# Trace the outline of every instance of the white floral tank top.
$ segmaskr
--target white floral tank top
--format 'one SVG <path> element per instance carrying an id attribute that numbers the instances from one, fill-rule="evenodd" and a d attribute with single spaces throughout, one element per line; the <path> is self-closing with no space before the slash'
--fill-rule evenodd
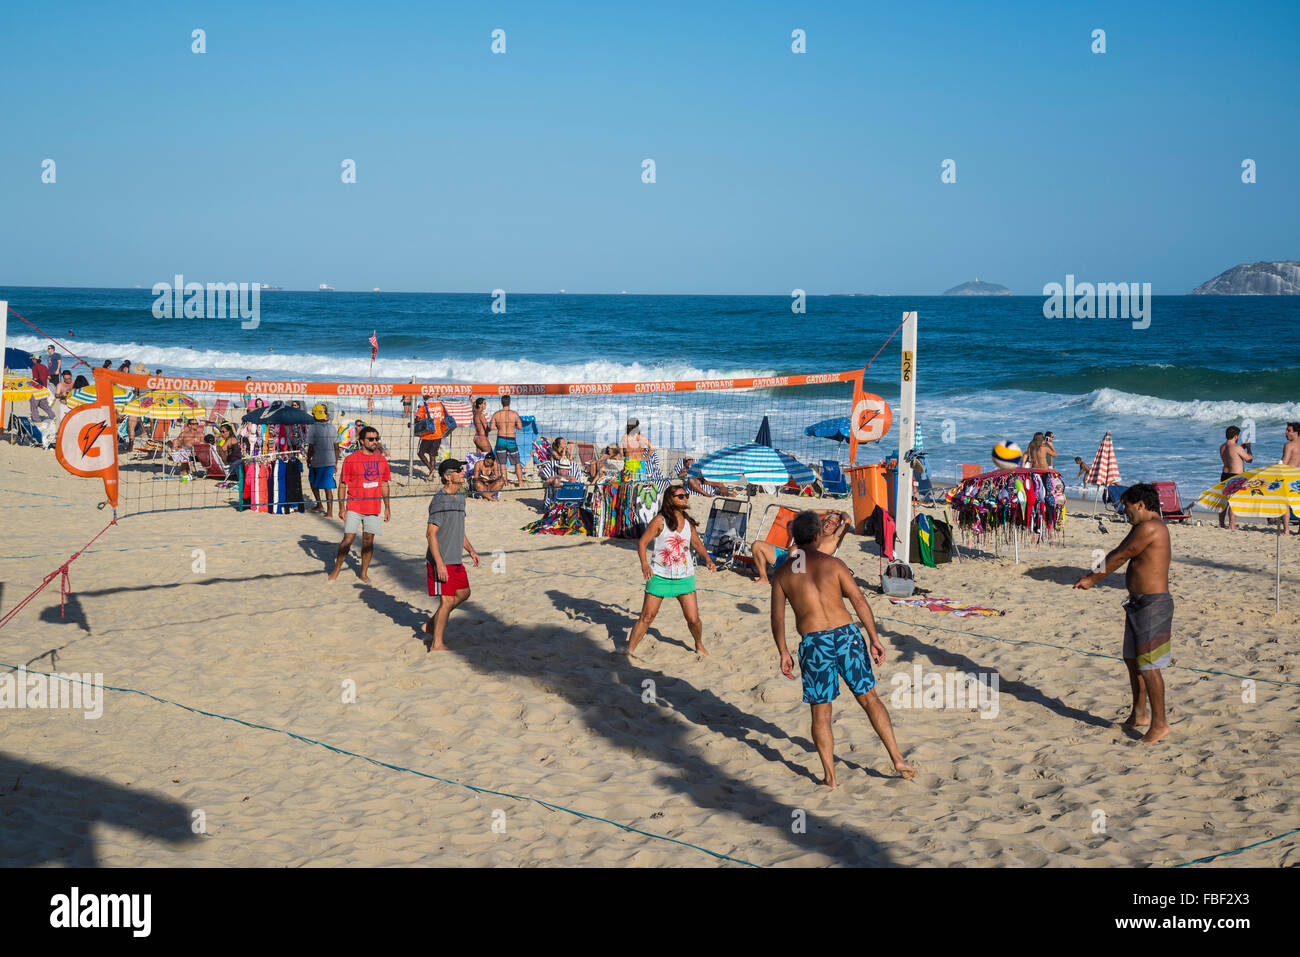
<path id="1" fill-rule="evenodd" d="M 651 558 L 651 569 L 653 574 L 666 579 L 681 579 L 693 576 L 695 572 L 695 562 L 691 544 L 691 533 L 692 527 L 689 521 L 683 520 L 682 527 L 679 531 L 670 531 L 666 521 L 659 535 L 652 541 Z"/>

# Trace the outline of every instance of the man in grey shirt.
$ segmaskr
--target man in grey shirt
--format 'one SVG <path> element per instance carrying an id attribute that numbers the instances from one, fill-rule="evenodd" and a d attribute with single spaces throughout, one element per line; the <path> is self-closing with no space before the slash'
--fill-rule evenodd
<path id="1" fill-rule="evenodd" d="M 438 469 L 443 489 L 433 496 L 429 505 L 426 535 L 428 546 L 426 557 L 428 593 L 441 599 L 437 610 L 421 628 L 427 651 L 444 650 L 443 636 L 451 611 L 470 597 L 468 578 L 462 560 L 462 551 L 468 553 L 475 567 L 479 565 L 479 556 L 465 534 L 465 498 L 462 492 L 465 481 L 464 463 L 453 458 L 439 464 Z"/>
<path id="2" fill-rule="evenodd" d="M 312 512 L 322 511 L 321 497 L 323 491 L 325 499 L 325 518 L 333 517 L 333 506 L 334 490 L 337 486 L 335 472 L 338 451 L 337 434 L 329 422 L 327 409 L 323 403 L 316 403 L 311 410 L 315 421 L 308 429 L 306 438 L 309 473 L 309 482 L 316 504 Z"/>

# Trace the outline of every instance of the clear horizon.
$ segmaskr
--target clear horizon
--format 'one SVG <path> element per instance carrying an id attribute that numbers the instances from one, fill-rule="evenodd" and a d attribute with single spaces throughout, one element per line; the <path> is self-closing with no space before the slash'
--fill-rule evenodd
<path id="1" fill-rule="evenodd" d="M 903 5 L 868 11 L 840 2 L 809 12 L 796 4 L 753 3 L 744 17 L 674 2 L 634 13 L 575 4 L 409 11 L 398 4 L 196 8 L 144 4 L 127 16 L 101 8 L 6 8 L 0 26 L 14 42 L 0 60 L 0 82 L 29 93 L 6 104 L 7 150 L 0 157 L 0 283 L 13 286 L 147 288 L 180 272 L 196 282 L 270 281 L 286 289 L 417 292 L 431 287 L 603 295 L 835 295 L 935 295 L 978 276 L 1028 296 L 1070 274 L 1089 282 L 1150 282 L 1157 295 L 1181 295 L 1238 264 L 1298 259 L 1294 225 L 1300 218 L 1300 132 L 1290 120 L 1300 68 L 1292 49 L 1300 8 L 1279 2 L 1232 13 L 1205 2 L 1135 10 L 1115 1 L 1065 11 L 1017 0 L 992 7 L 954 7 L 941 17 Z M 506 53 L 492 53 L 492 30 L 506 30 Z M 1242 183 L 1243 161 L 1256 163 L 1256 183 Z M 804 30 L 806 53 L 792 52 L 793 30 Z M 356 182 L 342 182 L 343 161 L 356 162 Z M 643 182 L 643 159 L 655 160 L 655 183 Z M 193 30 L 204 29 L 205 53 L 193 53 Z M 1095 29 L 1105 29 L 1106 52 L 1093 52 Z M 956 182 L 941 182 L 947 159 L 955 161 Z M 54 160 L 54 182 L 42 182 L 45 160 Z"/>

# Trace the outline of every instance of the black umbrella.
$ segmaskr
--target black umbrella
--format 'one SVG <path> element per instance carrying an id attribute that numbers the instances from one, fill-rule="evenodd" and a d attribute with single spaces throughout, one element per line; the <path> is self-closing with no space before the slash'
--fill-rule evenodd
<path id="1" fill-rule="evenodd" d="M 310 413 L 303 409 L 285 405 L 278 401 L 263 407 L 255 409 L 245 414 L 242 418 L 243 422 L 258 425 L 289 425 L 312 424 L 316 421 Z"/>

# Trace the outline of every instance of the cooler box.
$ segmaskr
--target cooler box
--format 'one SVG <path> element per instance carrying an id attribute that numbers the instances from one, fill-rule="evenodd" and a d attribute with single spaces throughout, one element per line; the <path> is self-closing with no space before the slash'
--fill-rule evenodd
<path id="1" fill-rule="evenodd" d="M 846 466 L 844 473 L 849 485 L 852 500 L 854 521 L 853 527 L 855 532 L 862 534 L 863 523 L 870 516 L 878 505 L 893 514 L 893 504 L 889 489 L 892 484 L 887 477 L 888 470 L 882 465 Z"/>

